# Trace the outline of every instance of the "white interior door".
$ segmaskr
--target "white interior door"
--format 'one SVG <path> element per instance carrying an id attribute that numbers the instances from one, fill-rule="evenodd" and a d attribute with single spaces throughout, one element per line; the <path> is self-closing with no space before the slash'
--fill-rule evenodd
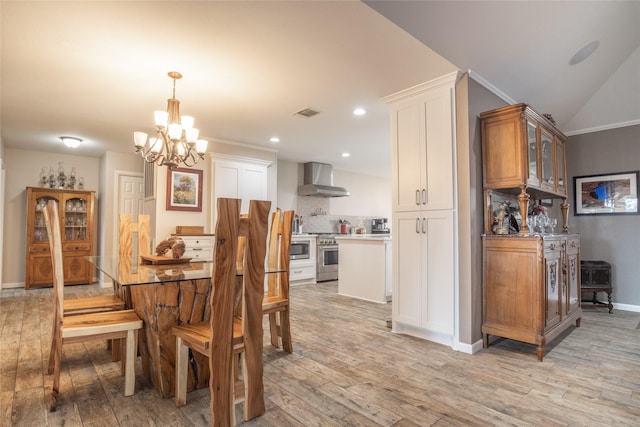
<path id="1" fill-rule="evenodd" d="M 119 213 L 131 213 L 135 219 L 139 213 L 143 213 L 144 191 L 144 179 L 142 175 L 137 175 L 118 174 L 118 200 L 117 211 L 114 220 L 115 225 L 114 230 L 114 254 L 119 254 Z"/>

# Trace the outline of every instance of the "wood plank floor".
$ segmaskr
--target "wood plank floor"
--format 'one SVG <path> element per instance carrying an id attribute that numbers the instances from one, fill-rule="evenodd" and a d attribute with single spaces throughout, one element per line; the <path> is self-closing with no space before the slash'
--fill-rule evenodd
<path id="1" fill-rule="evenodd" d="M 611 315 L 604 310 L 585 311 L 581 328 L 572 327 L 549 346 L 543 362 L 537 362 L 535 346 L 503 339 L 490 348 L 473 355 L 456 352 L 442 345 L 391 333 L 386 324 L 392 307 L 338 296 L 336 282 L 299 286 L 292 289 L 294 354 L 287 354 L 270 346 L 265 339 L 265 393 L 267 409 L 265 416 L 242 424 L 249 426 L 454 426 L 472 425 L 569 426 L 640 425 L 640 330 L 636 329 L 640 314 L 615 310 Z M 172 399 L 164 399 L 141 377 L 141 366 L 137 364 L 136 395 L 125 399 L 122 392 L 124 380 L 103 343 L 66 345 L 63 356 L 60 403 L 56 413 L 48 413 L 45 408 L 45 395 L 51 387 L 51 376 L 44 374 L 50 339 L 52 308 L 51 290 L 4 290 L 0 292 L 0 426 L 207 426 L 210 422 L 208 389 L 188 393 L 188 405 L 177 409 Z M 67 297 L 111 292 L 94 286 L 67 287 Z M 238 420 L 243 419 L 238 405 Z"/>

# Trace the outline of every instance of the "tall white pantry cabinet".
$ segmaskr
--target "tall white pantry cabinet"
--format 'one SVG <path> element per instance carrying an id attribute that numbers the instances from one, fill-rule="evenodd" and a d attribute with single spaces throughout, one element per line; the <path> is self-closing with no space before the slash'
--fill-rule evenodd
<path id="1" fill-rule="evenodd" d="M 455 162 L 455 84 L 458 76 L 456 72 L 389 96 L 384 99 L 390 105 L 392 138 L 392 188 L 393 272 L 392 327 L 394 332 L 409 334 L 453 347 L 456 341 L 457 241 Z"/>

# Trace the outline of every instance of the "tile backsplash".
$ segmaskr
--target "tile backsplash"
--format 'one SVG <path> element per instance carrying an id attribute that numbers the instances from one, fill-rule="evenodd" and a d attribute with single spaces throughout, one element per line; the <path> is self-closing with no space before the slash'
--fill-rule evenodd
<path id="1" fill-rule="evenodd" d="M 328 198 L 314 197 L 298 197 L 297 208 L 295 212 L 297 215 L 302 217 L 302 233 L 339 233 L 340 229 L 340 225 L 339 220 L 346 220 L 353 226 L 366 228 L 366 233 L 371 233 L 373 217 L 367 216 L 332 215 L 328 213 L 330 204 Z"/>

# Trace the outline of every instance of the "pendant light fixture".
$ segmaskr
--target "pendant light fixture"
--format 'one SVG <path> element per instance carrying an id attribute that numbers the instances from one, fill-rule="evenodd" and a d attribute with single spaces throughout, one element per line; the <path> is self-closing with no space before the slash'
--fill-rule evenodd
<path id="1" fill-rule="evenodd" d="M 194 123 L 194 118 L 190 116 L 181 116 L 179 109 L 180 102 L 175 96 L 175 85 L 177 80 L 183 78 L 179 72 L 172 71 L 167 74 L 173 81 L 173 89 L 172 98 L 167 100 L 167 111 L 154 111 L 156 130 L 155 136 L 150 137 L 144 132 L 134 131 L 134 145 L 138 153 L 148 162 L 174 169 L 182 164 L 188 167 L 195 165 L 199 159 L 203 159 L 207 149 L 208 141 L 199 138 L 199 130 L 193 127 Z"/>

